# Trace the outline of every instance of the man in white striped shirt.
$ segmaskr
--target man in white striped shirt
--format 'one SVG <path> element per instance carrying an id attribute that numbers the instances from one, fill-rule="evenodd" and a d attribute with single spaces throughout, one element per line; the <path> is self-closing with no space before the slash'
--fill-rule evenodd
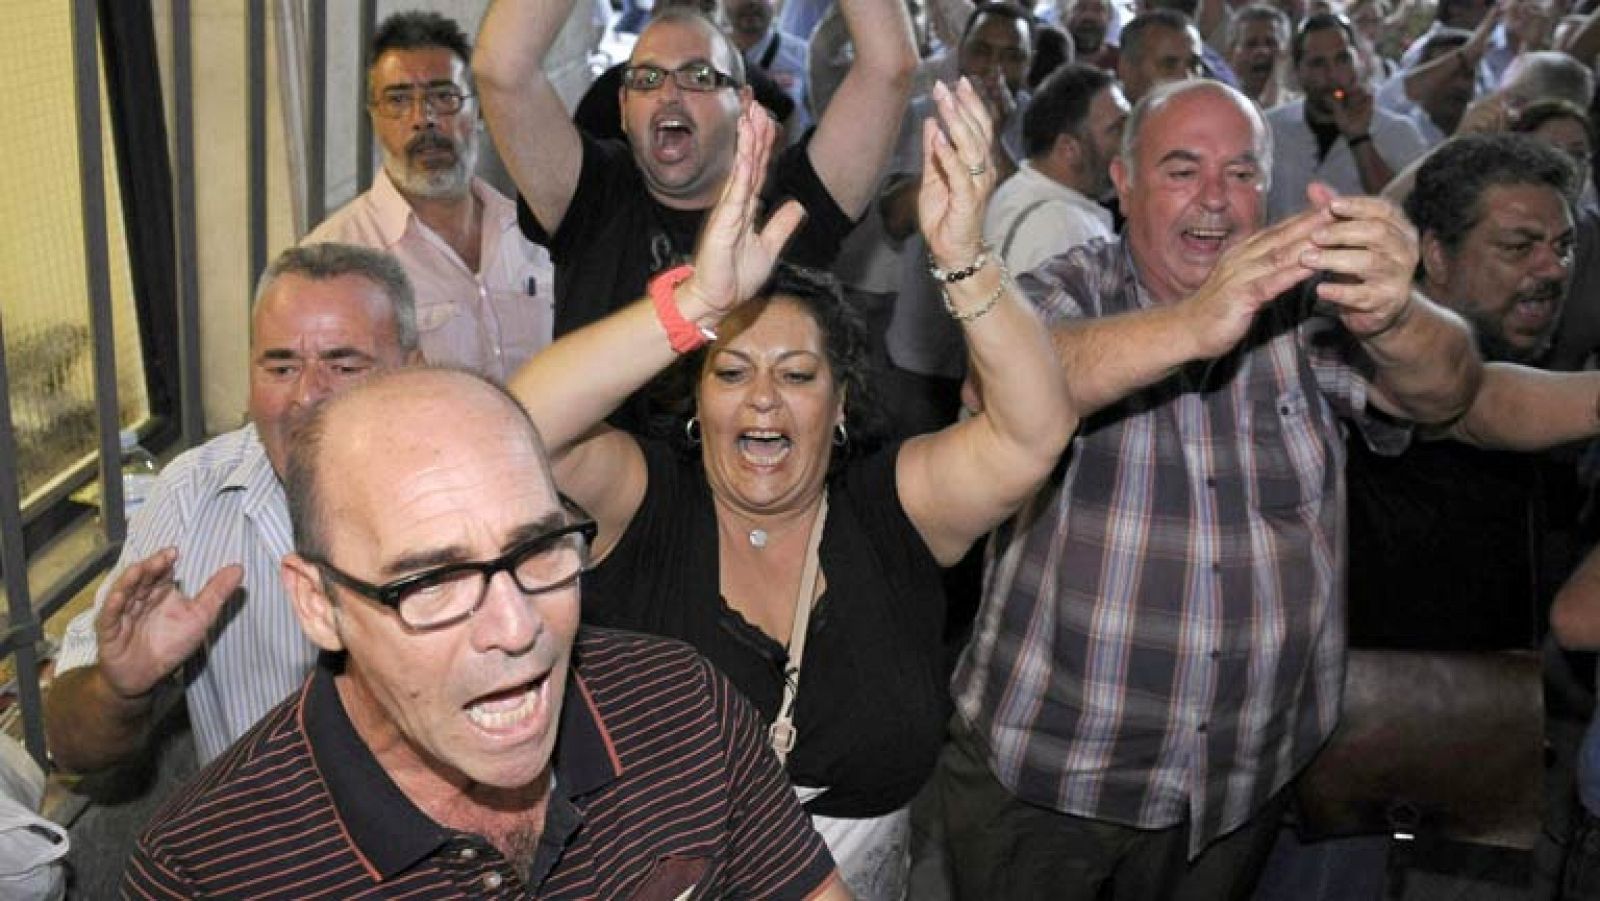
<path id="1" fill-rule="evenodd" d="M 142 747 L 162 690 L 183 686 L 201 765 L 221 752 L 299 684 L 314 663 L 315 649 L 300 630 L 279 577 L 279 562 L 293 547 L 282 481 L 291 432 L 321 401 L 375 372 L 419 360 L 413 292 L 400 266 L 389 255 L 349 245 L 315 244 L 290 249 L 272 263 L 259 281 L 251 322 L 250 424 L 180 455 L 161 475 L 151 495 L 132 521 L 117 567 L 102 585 L 94 606 L 69 624 L 45 710 L 49 748 L 57 764 L 70 771 L 96 771 L 126 760 Z"/>

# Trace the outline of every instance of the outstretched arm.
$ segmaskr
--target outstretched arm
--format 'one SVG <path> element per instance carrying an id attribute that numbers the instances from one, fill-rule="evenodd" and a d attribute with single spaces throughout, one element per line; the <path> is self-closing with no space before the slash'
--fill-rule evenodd
<path id="1" fill-rule="evenodd" d="M 951 313 L 961 324 L 983 400 L 981 413 L 943 430 L 907 441 L 897 458 L 897 485 L 902 504 L 936 559 L 946 566 L 958 561 L 975 540 L 1012 513 L 1050 472 L 1077 424 L 1045 330 L 992 251 L 987 261 L 970 276 L 944 286 Z M 971 265 L 983 252 L 982 225 L 986 201 L 998 178 L 986 154 L 993 125 L 978 94 L 964 78 L 953 93 L 940 84 L 933 89 L 940 119 L 924 122 L 924 162 L 918 212 L 930 251 L 943 269 L 954 270 Z"/>
<path id="2" fill-rule="evenodd" d="M 1485 364 L 1482 383 L 1468 411 L 1449 431 L 1452 437 L 1480 447 L 1522 451 L 1536 451 L 1571 442 L 1600 436 L 1600 372 L 1551 372 L 1511 363 L 1498 362 Z"/>
<path id="3" fill-rule="evenodd" d="M 573 0 L 495 0 L 485 16 L 473 57 L 473 74 L 486 120 L 497 149 L 521 195 L 547 233 L 558 230 L 577 186 L 582 164 L 582 143 L 565 107 L 541 65 L 571 11 Z"/>
<path id="4" fill-rule="evenodd" d="M 551 453 L 558 485 L 595 518 L 601 529 L 596 548 L 602 556 L 631 519 L 644 494 L 644 460 L 633 437 L 605 426 L 602 420 L 621 402 L 678 358 L 651 300 L 645 298 L 600 321 L 561 338 L 535 356 L 509 380 L 508 388 L 527 409 Z M 696 252 L 694 274 L 676 289 L 674 299 L 679 315 L 696 326 L 714 328 L 728 312 L 753 295 L 768 278 L 778 255 L 802 218 L 799 204 L 788 202 L 758 232 L 759 194 L 776 129 L 770 119 L 748 100 L 737 124 L 737 150 L 733 171 L 708 219 Z"/>
<path id="5" fill-rule="evenodd" d="M 113 766 L 139 751 L 150 723 L 158 687 L 197 650 L 229 595 L 240 585 L 242 568 L 230 565 L 217 572 L 192 599 L 185 596 L 172 577 L 178 551 L 168 547 L 122 571 L 108 589 L 94 621 L 99 658 L 93 665 L 64 672 L 55 680 L 45 698 L 45 723 L 48 745 L 57 764 L 70 772 L 89 772 Z"/>
<path id="6" fill-rule="evenodd" d="M 1082 418 L 1172 374 L 1179 367 L 1191 361 L 1219 357 L 1229 352 L 1246 334 L 1257 313 L 1278 296 L 1316 273 L 1302 261 L 1302 255 L 1313 246 L 1311 235 L 1332 220 L 1324 205 L 1313 204 L 1311 209 L 1258 232 L 1224 254 L 1200 288 L 1183 300 L 1114 316 L 1066 321 L 1053 325 L 1052 337 L 1075 409 Z M 1163 178 L 1159 171 L 1142 177 Z"/>
<path id="7" fill-rule="evenodd" d="M 903 0 L 838 0 L 856 51 L 854 62 L 822 115 L 808 150 L 813 167 L 836 203 L 852 219 L 859 218 L 874 195 L 878 180 L 894 146 L 900 123 L 905 115 L 917 59 L 909 18 Z"/>

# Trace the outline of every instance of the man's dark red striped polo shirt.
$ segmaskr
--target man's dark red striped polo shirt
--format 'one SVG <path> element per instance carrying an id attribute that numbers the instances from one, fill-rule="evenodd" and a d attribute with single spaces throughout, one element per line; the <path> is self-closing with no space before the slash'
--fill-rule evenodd
<path id="1" fill-rule="evenodd" d="M 439 826 L 404 796 L 357 737 L 337 696 L 333 661 L 322 661 L 298 694 L 284 702 L 202 773 L 163 810 L 141 838 L 124 878 L 124 897 L 356 898 L 806 898 L 829 880 L 833 864 L 769 751 L 753 710 L 712 667 L 684 644 L 586 627 L 578 637 L 557 740 L 553 797 L 527 882 L 484 838 Z"/>

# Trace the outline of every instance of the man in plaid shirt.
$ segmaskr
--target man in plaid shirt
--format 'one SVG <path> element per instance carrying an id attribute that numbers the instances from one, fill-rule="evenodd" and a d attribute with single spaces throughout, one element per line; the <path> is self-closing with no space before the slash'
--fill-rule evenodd
<path id="1" fill-rule="evenodd" d="M 1193 897 L 1247 897 L 1272 841 L 1288 783 L 1330 734 L 1336 720 L 1344 654 L 1344 455 L 1339 418 L 1355 423 L 1375 449 L 1396 453 L 1409 440 L 1409 423 L 1447 423 L 1463 414 L 1483 374 L 1465 323 L 1411 289 L 1419 251 L 1415 232 L 1396 208 L 1376 198 L 1339 198 L 1313 184 L 1306 213 L 1261 230 L 1271 155 L 1270 134 L 1253 104 L 1225 85 L 1198 80 L 1159 87 L 1133 111 L 1112 174 L 1128 223 L 1120 240 L 1092 242 L 1054 258 L 1021 281 L 1052 326 L 1065 377 L 1086 419 L 1054 478 L 998 535 L 975 633 L 954 677 L 957 713 L 940 772 L 951 851 L 963 898 Z"/>

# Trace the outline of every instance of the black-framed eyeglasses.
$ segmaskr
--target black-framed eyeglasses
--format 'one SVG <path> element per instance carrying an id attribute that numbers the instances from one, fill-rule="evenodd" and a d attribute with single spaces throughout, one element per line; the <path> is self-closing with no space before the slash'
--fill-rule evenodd
<path id="1" fill-rule="evenodd" d="M 507 572 L 519 590 L 530 596 L 564 589 L 574 584 L 590 564 L 590 547 L 598 531 L 592 519 L 574 523 L 521 542 L 494 560 L 448 564 L 378 585 L 351 576 L 321 557 L 307 556 L 308 561 L 317 566 L 331 581 L 395 611 L 406 628 L 418 633 L 453 626 L 475 614 L 486 599 L 490 582 L 499 572 Z"/>
<path id="2" fill-rule="evenodd" d="M 373 102 L 373 108 L 382 116 L 388 118 L 401 118 L 410 113 L 416 103 L 422 102 L 428 110 L 442 116 L 454 115 L 462 109 L 466 100 L 474 96 L 452 85 L 434 85 L 425 87 L 417 86 L 395 87 L 382 89 Z"/>
<path id="3" fill-rule="evenodd" d="M 655 90 L 663 85 L 669 74 L 680 89 L 698 92 L 712 92 L 724 87 L 736 86 L 736 80 L 704 61 L 693 61 L 685 64 L 674 70 L 668 70 L 658 66 L 647 64 L 628 65 L 623 69 L 622 80 L 624 87 L 634 91 L 647 92 Z"/>

